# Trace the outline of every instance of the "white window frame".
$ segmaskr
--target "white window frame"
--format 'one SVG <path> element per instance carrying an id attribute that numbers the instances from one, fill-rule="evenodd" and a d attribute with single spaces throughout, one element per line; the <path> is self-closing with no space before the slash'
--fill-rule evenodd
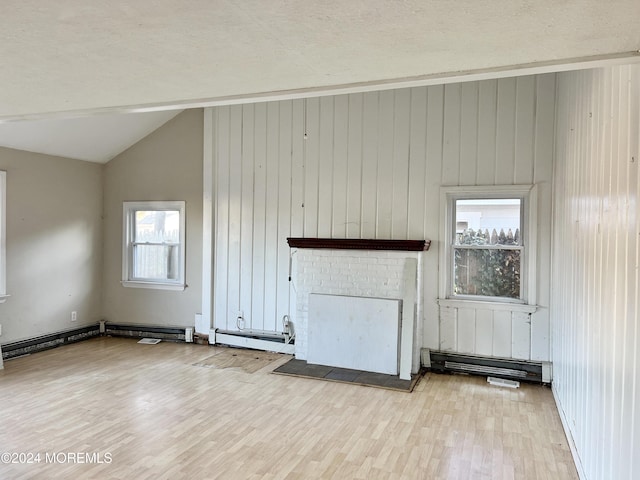
<path id="1" fill-rule="evenodd" d="M 186 289 L 185 278 L 185 263 L 186 259 L 185 252 L 185 229 L 186 223 L 185 214 L 186 210 L 184 201 L 138 201 L 134 202 L 123 202 L 123 242 L 122 265 L 122 285 L 127 287 L 172 290 L 182 290 Z M 177 280 L 160 279 L 133 278 L 134 246 L 133 237 L 135 230 L 135 212 L 142 211 L 178 210 L 180 218 L 179 229 L 179 271 Z"/>
<path id="2" fill-rule="evenodd" d="M 6 171 L 0 171 L 0 303 L 4 303 L 9 295 L 6 292 Z"/>
<path id="3" fill-rule="evenodd" d="M 441 195 L 440 250 L 439 304 L 446 306 L 478 308 L 482 307 L 523 311 L 531 313 L 536 310 L 536 264 L 537 214 L 537 187 L 533 185 L 510 185 L 506 186 L 458 186 L 441 188 Z M 488 297 L 473 295 L 453 295 L 454 275 L 453 244 L 455 233 L 455 201 L 465 199 L 509 199 L 518 198 L 522 200 L 521 211 L 521 245 L 522 243 L 520 298 L 516 299 L 503 297 Z"/>

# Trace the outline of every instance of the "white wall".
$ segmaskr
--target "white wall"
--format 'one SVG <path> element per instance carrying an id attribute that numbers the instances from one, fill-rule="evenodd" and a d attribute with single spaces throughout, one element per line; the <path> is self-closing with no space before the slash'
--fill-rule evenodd
<path id="1" fill-rule="evenodd" d="M 6 221 L 7 239 L 7 292 L 10 296 L 5 303 L 0 305 L 1 344 L 97 323 L 100 318 L 102 251 L 102 165 L 10 149 L 0 148 L 0 170 L 7 171 Z M 77 311 L 77 322 L 71 322 L 71 311 Z"/>
<path id="2" fill-rule="evenodd" d="M 110 322 L 180 326 L 193 326 L 195 314 L 200 312 L 202 283 L 202 188 L 203 110 L 196 109 L 183 112 L 138 143 L 106 164 L 104 170 L 104 290 L 102 312 L 105 319 Z M 122 201 L 148 201 L 152 200 L 186 200 L 186 278 L 187 288 L 183 291 L 174 291 L 138 288 L 129 288 L 121 286 L 122 274 Z"/>
<path id="3" fill-rule="evenodd" d="M 433 239 L 432 250 L 424 254 L 424 347 L 440 348 L 438 293 L 438 252 L 441 185 L 539 184 L 540 202 L 538 303 L 543 306 L 531 319 L 531 346 L 526 354 L 534 359 L 549 360 L 549 326 L 548 322 L 551 166 L 553 138 L 555 75 L 544 75 L 488 81 L 215 108 L 213 126 L 214 186 L 217 224 L 215 244 L 214 305 L 214 327 L 234 330 L 238 311 L 242 309 L 248 328 L 280 331 L 282 315 L 296 313 L 290 306 L 295 293 L 290 290 L 288 236 L 352 238 Z M 469 327 L 476 330 L 475 315 Z"/>
<path id="4" fill-rule="evenodd" d="M 554 392 L 566 428 L 575 443 L 584 479 L 631 479 L 640 476 L 640 366 L 638 354 L 640 347 L 640 283 L 638 275 L 640 256 L 640 66 L 636 65 L 562 74 L 558 78 L 557 143 L 556 148 L 552 319 L 553 327 Z"/>

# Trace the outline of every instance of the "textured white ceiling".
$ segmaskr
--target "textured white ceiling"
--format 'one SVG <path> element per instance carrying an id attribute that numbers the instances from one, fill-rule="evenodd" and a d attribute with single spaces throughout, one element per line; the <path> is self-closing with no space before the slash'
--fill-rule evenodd
<path id="1" fill-rule="evenodd" d="M 275 0 L 117 0 L 90 3 L 85 0 L 2 0 L 0 19 L 0 119 L 24 115 L 142 105 L 169 105 L 182 102 L 368 82 L 536 63 L 571 61 L 584 57 L 622 53 L 640 50 L 640 0 Z"/>
<path id="2" fill-rule="evenodd" d="M 640 0 L 192 0 L 112 0 L 100 3 L 82 0 L 2 0 L 0 11 L 0 124 L 50 118 L 52 122 L 8 127 L 0 135 L 0 144 L 53 153 L 51 145 L 77 143 L 75 151 L 60 154 L 101 161 L 130 141 L 118 120 L 98 119 L 92 134 L 89 119 L 56 122 L 52 119 L 102 112 L 116 113 L 199 105 L 205 102 L 237 100 L 294 91 L 310 93 L 337 87 L 346 87 L 451 76 L 457 73 L 510 71 L 524 66 L 572 64 L 596 56 L 629 57 L 640 49 Z M 104 142 L 81 145 L 84 138 L 99 138 Z"/>

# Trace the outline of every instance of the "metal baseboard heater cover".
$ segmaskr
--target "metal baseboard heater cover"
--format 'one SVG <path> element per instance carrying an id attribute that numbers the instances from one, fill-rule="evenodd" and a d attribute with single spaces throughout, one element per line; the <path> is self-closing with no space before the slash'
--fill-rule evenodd
<path id="1" fill-rule="evenodd" d="M 524 381 L 542 383 L 542 364 L 535 363 L 531 362 L 466 355 L 444 352 L 430 351 L 431 370 L 442 373 L 447 372 L 454 372 L 496 377 L 519 381 Z"/>
<path id="2" fill-rule="evenodd" d="M 6 360 L 76 342 L 103 335 L 107 335 L 134 338 L 143 338 L 148 337 L 171 341 L 193 342 L 193 327 L 159 327 L 140 325 L 111 324 L 106 322 L 101 322 L 96 324 L 56 333 L 41 336 L 2 345 L 2 358 Z"/>
<path id="3" fill-rule="evenodd" d="M 286 339 L 285 335 L 274 332 L 253 331 L 249 330 L 243 331 L 231 331 L 219 329 L 215 329 L 210 336 L 210 344 L 213 338 L 213 344 L 221 344 L 236 347 L 255 349 L 293 355 L 295 351 L 295 338 Z"/>
<path id="4" fill-rule="evenodd" d="M 183 327 L 161 327 L 136 324 L 121 324 L 105 322 L 103 334 L 113 336 L 133 338 L 153 338 L 171 341 L 187 341 L 187 328 Z"/>
<path id="5" fill-rule="evenodd" d="M 2 357 L 5 360 L 58 347 L 58 346 L 73 343 L 95 337 L 100 335 L 100 326 L 97 324 L 61 332 L 35 337 L 30 339 L 9 343 L 2 345 Z"/>

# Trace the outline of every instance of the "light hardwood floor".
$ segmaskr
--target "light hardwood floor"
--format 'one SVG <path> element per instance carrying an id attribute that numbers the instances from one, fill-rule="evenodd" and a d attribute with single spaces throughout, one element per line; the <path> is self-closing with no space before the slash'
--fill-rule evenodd
<path id="1" fill-rule="evenodd" d="M 486 378 L 429 374 L 422 379 L 412 394 L 273 374 L 268 372 L 290 357 L 285 357 L 251 374 L 238 369 L 219 369 L 193 365 L 212 355 L 214 347 L 164 342 L 154 346 L 140 345 L 131 339 L 97 338 L 6 362 L 0 377 L 0 452 L 41 454 L 40 462 L 24 465 L 0 463 L 0 479 L 208 479 L 509 479 L 573 479 L 577 477 L 549 387 L 524 384 L 516 390 L 487 385 Z M 108 463 L 73 463 L 71 453 L 84 460 L 112 460 Z M 64 463 L 47 463 L 53 453 Z"/>

